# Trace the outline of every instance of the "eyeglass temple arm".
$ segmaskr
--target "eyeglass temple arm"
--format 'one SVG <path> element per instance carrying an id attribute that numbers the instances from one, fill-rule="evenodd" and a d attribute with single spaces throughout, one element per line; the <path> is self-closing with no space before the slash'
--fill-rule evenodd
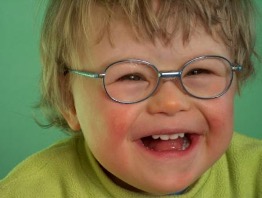
<path id="1" fill-rule="evenodd" d="M 242 71 L 243 69 L 242 65 L 232 65 L 232 70 L 235 71 Z"/>

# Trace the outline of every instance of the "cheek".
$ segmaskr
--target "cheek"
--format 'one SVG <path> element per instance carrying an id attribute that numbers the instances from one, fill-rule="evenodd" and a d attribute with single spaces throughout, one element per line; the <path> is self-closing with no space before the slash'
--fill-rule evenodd
<path id="1" fill-rule="evenodd" d="M 208 124 L 209 130 L 207 134 L 207 144 L 209 152 L 213 152 L 213 154 L 215 154 L 220 155 L 225 152 L 229 145 L 232 137 L 233 131 L 233 122 L 234 118 L 233 114 L 234 110 L 233 97 L 229 97 L 225 95 L 226 96 L 216 99 L 207 102 L 205 106 L 202 106 L 202 111 Z"/>
<path id="2" fill-rule="evenodd" d="M 234 118 L 233 111 L 234 113 L 233 105 L 234 107 L 233 102 L 225 100 L 219 100 L 219 101 L 214 103 L 211 107 L 206 109 L 210 125 L 212 128 L 220 130 L 223 129 L 229 130 L 233 130 L 233 116 Z"/>
<path id="3" fill-rule="evenodd" d="M 100 150 L 104 148 L 110 149 L 116 145 L 120 145 L 127 139 L 128 135 L 128 129 L 132 124 L 137 114 L 136 111 L 132 105 L 125 105 L 117 103 L 113 101 L 107 96 L 102 88 L 93 86 L 88 89 L 92 95 L 87 93 L 80 90 L 76 93 L 82 93 L 75 97 L 75 104 L 77 112 L 77 116 L 87 143 L 89 147 L 95 150 Z"/>
<path id="4" fill-rule="evenodd" d="M 132 133 L 131 135 L 132 130 L 131 129 L 133 126 L 136 120 L 139 116 L 140 109 L 137 107 L 138 105 L 135 106 L 131 105 L 120 104 L 115 102 L 110 101 L 105 103 L 104 102 L 105 106 L 99 110 L 101 113 L 101 118 L 104 122 L 106 127 L 104 128 L 105 130 L 101 132 L 107 137 L 107 142 L 114 147 L 115 150 L 116 146 L 114 145 L 119 145 L 119 147 L 126 145 L 130 140 Z"/>
<path id="5" fill-rule="evenodd" d="M 208 121 L 210 129 L 216 133 L 218 133 L 225 136 L 228 134 L 230 138 L 233 131 L 234 119 L 234 98 L 236 90 L 236 81 L 234 80 L 230 88 L 227 93 L 220 97 L 216 99 L 205 101 L 203 101 L 202 111 Z"/>

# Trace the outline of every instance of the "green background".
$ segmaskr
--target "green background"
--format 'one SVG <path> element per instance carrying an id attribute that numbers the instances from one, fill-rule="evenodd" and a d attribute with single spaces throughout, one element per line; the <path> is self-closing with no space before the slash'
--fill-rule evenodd
<path id="1" fill-rule="evenodd" d="M 0 124 L 1 128 L 0 135 L 0 179 L 6 175 L 11 169 L 25 158 L 37 151 L 46 147 L 59 139 L 66 137 L 66 135 L 54 128 L 48 129 L 42 129 L 35 124 L 32 114 L 32 107 L 37 101 L 39 93 L 38 82 L 40 74 L 40 62 L 38 46 L 41 22 L 43 11 L 43 6 L 39 7 L 39 1 L 33 0 L 0 0 L 0 95 Z M 262 139 L 262 73 L 261 64 L 256 63 L 258 70 L 256 78 L 252 79 L 244 89 L 240 97 L 236 97 L 235 112 L 235 129 L 240 132 L 248 135 Z M 260 15 L 257 25 L 257 50 L 262 57 L 262 24 Z M 260 11 L 262 11 L 262 1 L 256 0 Z"/>

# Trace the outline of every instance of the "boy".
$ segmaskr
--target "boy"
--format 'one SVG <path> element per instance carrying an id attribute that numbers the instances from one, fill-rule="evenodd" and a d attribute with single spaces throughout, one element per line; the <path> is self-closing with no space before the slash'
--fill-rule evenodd
<path id="1" fill-rule="evenodd" d="M 254 43 L 251 24 L 252 2 L 247 0 L 222 0 L 217 1 L 187 0 L 182 1 L 132 0 L 107 1 L 77 0 L 50 0 L 43 28 L 41 51 L 43 60 L 42 97 L 39 107 L 45 109 L 50 124 L 72 132 L 73 137 L 67 141 L 59 143 L 33 156 L 19 166 L 0 183 L 0 197 L 153 197 L 262 197 L 262 141 L 249 138 L 233 132 L 233 106 L 234 96 L 244 82 L 253 72 L 251 57 L 254 52 Z"/>

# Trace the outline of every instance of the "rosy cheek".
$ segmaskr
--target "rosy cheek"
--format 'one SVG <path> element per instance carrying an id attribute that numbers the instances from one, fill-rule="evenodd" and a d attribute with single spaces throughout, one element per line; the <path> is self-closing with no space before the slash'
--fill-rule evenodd
<path id="1" fill-rule="evenodd" d="M 98 86 L 96 92 L 94 89 L 92 97 L 90 97 L 89 96 L 87 104 L 86 102 L 85 105 L 91 108 L 90 109 L 91 114 L 89 114 L 89 118 L 91 121 L 88 127 L 92 126 L 93 130 L 96 130 L 99 134 L 104 136 L 107 140 L 108 141 L 119 139 L 125 135 L 124 133 L 127 129 L 129 124 L 130 111 L 131 107 L 130 105 L 125 105 L 112 101 L 105 93 L 103 89 L 98 89 Z"/>
<path id="2" fill-rule="evenodd" d="M 107 131 L 108 141 L 109 141 L 113 144 L 118 144 L 122 141 L 124 136 L 125 136 L 125 126 L 126 128 L 125 122 L 123 118 L 119 117 L 118 112 L 114 111 L 108 111 L 103 115 L 105 115 L 105 119 L 107 124 Z"/>
<path id="3" fill-rule="evenodd" d="M 110 135 L 114 136 L 114 139 L 119 141 L 125 139 L 125 138 L 127 135 L 130 125 L 132 125 L 133 118 L 135 113 L 130 113 L 131 109 L 126 105 L 109 102 L 111 103 L 107 105 L 109 106 L 104 107 L 102 111 L 103 111 L 104 119 L 108 128 L 107 127 L 108 133 L 108 135 Z"/>
<path id="4" fill-rule="evenodd" d="M 214 133 L 220 133 L 224 131 L 224 132 L 228 133 L 233 131 L 233 101 L 231 101 L 231 99 L 224 97 L 226 98 L 219 98 L 212 101 L 209 101 L 208 104 L 203 107 L 202 110 L 208 123 L 210 130 Z"/>

